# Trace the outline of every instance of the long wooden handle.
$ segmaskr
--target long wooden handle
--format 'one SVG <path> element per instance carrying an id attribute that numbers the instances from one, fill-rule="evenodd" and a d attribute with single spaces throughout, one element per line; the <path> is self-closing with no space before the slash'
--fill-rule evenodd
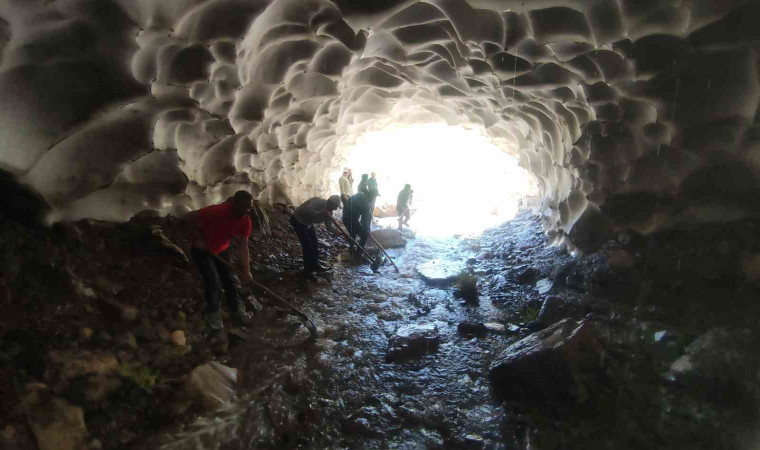
<path id="1" fill-rule="evenodd" d="M 372 256 L 369 253 L 366 249 L 348 235 L 348 233 L 342 229 L 334 218 L 331 217 L 329 218 L 335 226 L 340 232 L 349 242 L 353 243 L 363 251 L 367 257 L 371 260 L 373 260 Z"/>
<path id="2" fill-rule="evenodd" d="M 316 333 L 316 327 L 308 316 L 293 305 L 285 300 L 280 296 L 272 291 L 268 288 L 255 280 L 251 279 L 249 283 L 262 290 L 279 302 L 290 309 L 294 314 L 309 322 L 310 326 L 308 327 L 311 333 Z M 213 258 L 232 270 L 232 265 L 216 254 L 208 252 Z"/>
<path id="3" fill-rule="evenodd" d="M 370 231 L 368 231 L 370 237 L 378 248 L 379 248 L 392 264 L 394 267 L 397 273 L 400 273 L 400 271 L 393 260 L 392 259 L 387 253 L 383 247 L 380 244 L 374 237 Z"/>

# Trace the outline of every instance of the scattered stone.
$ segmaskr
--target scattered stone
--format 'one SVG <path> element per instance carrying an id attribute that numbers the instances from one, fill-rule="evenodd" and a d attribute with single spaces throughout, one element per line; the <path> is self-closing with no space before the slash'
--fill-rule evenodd
<path id="1" fill-rule="evenodd" d="M 500 334 L 505 332 L 507 330 L 506 329 L 505 325 L 493 322 L 483 323 L 483 325 L 487 331 Z"/>
<path id="2" fill-rule="evenodd" d="M 456 261 L 447 261 L 438 259 L 433 260 L 416 266 L 417 271 L 426 283 L 436 286 L 446 286 L 454 282 L 458 275 L 467 267 L 462 262 Z"/>
<path id="3" fill-rule="evenodd" d="M 185 334 L 183 330 L 175 330 L 171 335 L 171 342 L 176 346 L 185 346 L 186 342 L 186 339 Z"/>
<path id="4" fill-rule="evenodd" d="M 517 276 L 516 280 L 518 283 L 523 285 L 527 284 L 531 284 L 537 280 L 535 279 L 539 276 L 539 272 L 536 268 L 529 267 L 523 271 Z"/>
<path id="5" fill-rule="evenodd" d="M 380 244 L 384 249 L 405 247 L 407 245 L 407 241 L 403 238 L 402 234 L 398 230 L 389 228 L 390 229 L 383 229 L 372 231 L 372 235 Z M 368 242 L 368 248 L 375 247 L 375 243 L 370 239 Z"/>
<path id="6" fill-rule="evenodd" d="M 577 322 L 566 319 L 546 329 L 532 334 L 505 349 L 491 364 L 489 376 L 497 396 L 505 400 L 524 401 L 563 399 L 581 401 L 586 397 L 586 388 L 581 382 L 580 372 L 598 369 L 601 363 L 601 348 L 591 324 L 585 321 Z"/>
<path id="7" fill-rule="evenodd" d="M 485 335 L 488 331 L 488 330 L 483 323 L 469 322 L 463 322 L 458 325 L 458 332 L 462 334 L 473 335 Z"/>
<path id="8" fill-rule="evenodd" d="M 389 339 L 389 347 L 386 356 L 386 362 L 397 362 L 417 358 L 429 353 L 437 351 L 440 341 L 437 328 L 434 324 L 426 324 L 422 325 L 414 325 L 403 327 L 396 331 L 396 334 Z"/>
<path id="9" fill-rule="evenodd" d="M 552 289 L 553 283 L 550 279 L 546 278 L 539 280 L 536 284 L 536 289 L 539 293 L 539 294 L 543 295 L 547 293 Z"/>
<path id="10" fill-rule="evenodd" d="M 492 277 L 492 278 L 490 282 L 490 285 L 492 289 L 498 290 L 502 290 L 508 286 L 508 283 L 506 277 L 502 274 L 497 274 Z"/>
<path id="11" fill-rule="evenodd" d="M 114 341 L 117 345 L 128 348 L 133 349 L 133 350 L 138 348 L 137 340 L 133 334 L 129 331 L 125 331 L 114 336 Z"/>
<path id="12" fill-rule="evenodd" d="M 234 400 L 235 396 L 234 387 L 237 381 L 238 370 L 212 361 L 197 367 L 191 372 L 186 381 L 186 388 L 191 397 L 195 399 L 208 410 L 213 410 L 218 409 L 228 404 Z"/>
<path id="13" fill-rule="evenodd" d="M 51 392 L 45 389 L 35 389 L 27 394 L 22 402 L 27 418 L 40 450 L 79 450 L 85 447 L 85 437 L 87 432 L 82 409 L 72 405 L 63 399 L 53 396 Z"/>
<path id="14" fill-rule="evenodd" d="M 464 436 L 463 440 L 465 444 L 468 448 L 482 448 L 484 445 L 484 441 L 482 436 L 475 434 L 469 434 Z"/>

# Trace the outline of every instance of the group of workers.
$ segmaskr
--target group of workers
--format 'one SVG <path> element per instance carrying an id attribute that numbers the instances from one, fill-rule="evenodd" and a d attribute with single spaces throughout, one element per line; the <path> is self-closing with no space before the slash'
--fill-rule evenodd
<path id="1" fill-rule="evenodd" d="M 253 202 L 251 194 L 245 191 L 239 191 L 224 203 L 210 206 L 188 213 L 184 218 L 191 226 L 191 255 L 197 266 L 204 281 L 206 306 L 206 322 L 213 331 L 223 329 L 219 296 L 222 286 L 228 299 L 229 315 L 239 325 L 245 325 L 250 317 L 238 296 L 228 258 L 230 241 L 237 237 L 238 260 L 243 281 L 252 281 L 247 243 L 252 227 L 248 214 Z M 342 205 L 342 221 L 350 236 L 349 249 L 352 256 L 356 256 L 356 245 L 364 248 L 369 236 L 375 201 L 379 194 L 375 172 L 371 173 L 371 177 L 363 174 L 356 193 L 353 193 L 353 179 L 350 169 L 346 168 L 339 181 L 341 195 L 333 195 L 326 199 L 318 197 L 311 198 L 297 207 L 290 218 L 290 223 L 297 235 L 303 251 L 304 277 L 315 281 L 317 275 L 330 270 L 319 259 L 319 248 L 315 225 L 323 222 L 328 231 L 334 234 L 340 233 L 332 215 Z M 412 187 L 408 183 L 398 195 L 399 230 L 410 218 L 409 206 L 412 200 Z"/>

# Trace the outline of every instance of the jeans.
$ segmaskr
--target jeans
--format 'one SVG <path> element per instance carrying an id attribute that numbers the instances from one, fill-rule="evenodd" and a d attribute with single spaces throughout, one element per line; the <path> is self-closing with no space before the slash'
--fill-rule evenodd
<path id="1" fill-rule="evenodd" d="M 291 215 L 290 222 L 296 233 L 300 242 L 303 252 L 303 257 L 304 271 L 309 272 L 313 271 L 318 265 L 319 256 L 318 241 L 316 233 L 316 229 L 314 225 L 308 226 L 302 224 L 296 220 L 294 216 Z"/>
<path id="2" fill-rule="evenodd" d="M 238 310 L 240 303 L 237 291 L 230 268 L 215 259 L 208 251 L 195 248 L 191 249 L 191 255 L 197 264 L 205 285 L 206 312 L 211 313 L 218 312 L 220 309 L 219 292 L 223 285 L 228 302 L 229 310 L 231 313 Z M 218 256 L 225 258 L 227 250 Z"/>

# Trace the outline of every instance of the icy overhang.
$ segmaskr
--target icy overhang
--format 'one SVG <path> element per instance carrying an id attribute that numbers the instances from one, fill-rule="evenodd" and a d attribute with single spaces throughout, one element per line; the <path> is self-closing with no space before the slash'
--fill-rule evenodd
<path id="1" fill-rule="evenodd" d="M 122 220 L 145 208 L 177 213 L 212 202 L 242 187 L 266 202 L 297 202 L 329 190 L 329 174 L 340 165 L 344 144 L 390 114 L 481 125 L 539 179 L 546 229 L 560 240 L 590 250 L 615 228 L 629 227 L 646 232 L 686 221 L 728 220 L 755 214 L 760 188 L 760 140 L 757 126 L 759 7 L 738 1 L 543 0 L 537 1 L 481 0 L 392 1 L 383 8 L 357 7 L 357 2 L 320 0 L 57 0 L 0 1 L 0 166 L 46 197 L 57 220 L 89 217 Z"/>

